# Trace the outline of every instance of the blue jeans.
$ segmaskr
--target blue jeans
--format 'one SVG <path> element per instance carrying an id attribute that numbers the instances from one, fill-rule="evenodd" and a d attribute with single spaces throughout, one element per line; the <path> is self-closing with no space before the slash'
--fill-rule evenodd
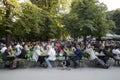
<path id="1" fill-rule="evenodd" d="M 73 63 L 74 63 L 74 67 L 77 67 L 78 65 L 77 60 L 80 60 L 82 58 L 78 56 L 74 56 L 72 59 Z"/>
<path id="2" fill-rule="evenodd" d="M 47 58 L 45 58 L 45 60 L 48 66 L 48 68 L 52 68 L 52 66 L 49 59 Z"/>
<path id="3" fill-rule="evenodd" d="M 102 59 L 96 58 L 95 57 L 94 61 L 100 64 L 103 68 L 107 67 L 107 65 L 103 62 L 105 61 L 100 60 Z"/>

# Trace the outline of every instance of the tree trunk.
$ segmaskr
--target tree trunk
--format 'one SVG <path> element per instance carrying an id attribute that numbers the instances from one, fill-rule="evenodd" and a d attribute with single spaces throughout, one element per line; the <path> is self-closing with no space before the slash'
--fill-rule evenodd
<path id="1" fill-rule="evenodd" d="M 100 35 L 99 37 L 98 35 L 98 41 L 101 41 L 102 40 Z"/>
<path id="2" fill-rule="evenodd" d="M 11 45 L 12 39 L 11 38 L 11 34 L 7 32 L 6 33 L 6 45 L 7 47 Z"/>
<path id="3" fill-rule="evenodd" d="M 11 36 L 9 24 L 11 24 L 11 19 L 9 19 L 11 12 L 11 7 L 8 3 L 7 5 L 7 0 L 3 0 L 3 2 L 6 7 L 6 12 L 5 16 L 6 20 L 6 45 L 7 47 L 11 45 Z"/>
<path id="4" fill-rule="evenodd" d="M 87 36 L 85 36 L 87 35 L 83 36 L 84 42 L 84 48 L 86 48 L 86 40 Z"/>

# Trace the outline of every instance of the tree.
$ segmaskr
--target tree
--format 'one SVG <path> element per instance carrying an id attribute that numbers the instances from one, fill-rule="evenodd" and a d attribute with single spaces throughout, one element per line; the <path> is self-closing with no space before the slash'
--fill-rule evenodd
<path id="1" fill-rule="evenodd" d="M 112 21 L 107 20 L 106 16 L 106 12 L 107 8 L 106 7 L 103 3 L 99 3 L 98 0 L 74 0 L 72 3 L 71 10 L 69 14 L 67 14 L 67 18 L 66 16 L 65 21 L 66 27 L 71 34 L 72 36 L 73 34 L 74 38 L 76 37 L 83 36 L 84 38 L 84 44 L 86 44 L 86 36 L 90 36 L 88 35 L 95 36 L 100 38 L 111 30 L 109 29 L 112 29 L 114 24 Z"/>
<path id="2" fill-rule="evenodd" d="M 119 33 L 120 29 L 120 22 L 119 24 L 120 18 L 120 9 L 117 9 L 113 11 L 109 11 L 107 14 L 109 15 L 107 16 L 109 20 L 113 20 L 115 22 L 116 28 L 114 29 L 113 30 L 114 33 L 120 35 L 120 31 Z"/>
<path id="3" fill-rule="evenodd" d="M 101 40 L 101 37 L 106 35 L 108 33 L 112 33 L 112 29 L 115 28 L 115 25 L 113 21 L 108 19 L 107 17 L 107 13 L 105 12 L 107 12 L 107 8 L 105 4 L 101 3 L 100 4 L 99 2 L 98 7 L 96 7 L 96 11 L 95 14 L 96 16 L 93 20 L 95 24 L 95 29 L 96 27 L 97 31 L 95 31 L 93 35 L 96 37 L 97 37 L 98 40 Z"/>
<path id="4" fill-rule="evenodd" d="M 14 26 L 16 26 L 16 28 L 14 28 L 14 36 L 18 37 L 18 39 L 20 35 L 21 37 L 19 38 L 30 40 L 31 40 L 33 36 L 35 39 L 37 35 L 40 35 L 40 37 L 43 30 L 43 26 L 45 25 L 45 17 L 49 16 L 48 15 L 46 11 L 42 10 L 42 9 L 37 7 L 37 6 L 30 3 L 31 2 L 25 2 L 27 3 L 22 3 L 21 5 L 22 13 L 23 13 L 20 17 L 19 15 L 19 19 L 15 22 Z"/>
<path id="5" fill-rule="evenodd" d="M 46 35 L 44 35 L 46 38 L 51 36 L 51 38 L 55 38 L 60 39 L 62 35 L 61 34 L 62 32 L 66 32 L 61 30 L 65 30 L 63 26 L 62 19 L 62 14 L 65 14 L 61 12 L 65 12 L 67 8 L 68 9 L 70 5 L 70 1 L 72 0 L 31 0 L 32 3 L 36 4 L 36 5 L 44 10 L 49 13 L 50 17 L 49 20 L 46 16 L 46 22 L 45 20 L 46 24 L 45 22 L 46 27 L 45 25 L 46 28 L 45 33 L 49 33 L 47 32 L 51 33 L 45 36 Z M 52 25 L 51 23 L 52 20 Z"/>
<path id="6" fill-rule="evenodd" d="M 72 18 L 71 19 L 67 19 L 71 22 L 67 24 L 71 24 L 68 26 L 66 26 L 69 30 L 72 36 L 73 34 L 74 38 L 76 38 L 80 36 L 84 36 L 84 42 L 86 45 L 86 38 L 87 36 L 93 34 L 91 33 L 97 29 L 94 28 L 94 24 L 93 20 L 94 16 L 92 11 L 94 10 L 95 4 L 96 1 L 94 0 L 91 1 L 87 0 L 77 0 L 73 1 L 71 8 L 70 16 L 68 16 Z"/>
<path id="7" fill-rule="evenodd" d="M 15 28 L 14 29 L 14 33 L 13 33 L 16 37 L 18 40 L 23 39 L 29 41 L 43 40 L 46 41 L 51 38 L 54 38 L 55 37 L 55 33 L 57 33 L 57 27 L 55 25 L 57 24 L 54 24 L 54 21 L 52 15 L 45 10 L 44 10 L 29 2 L 25 2 L 27 3 L 23 3 L 22 2 L 21 7 L 23 14 L 20 16 L 19 17 L 18 21 L 17 19 L 14 25 L 15 26 L 17 27 Z"/>
<path id="8" fill-rule="evenodd" d="M 65 36 L 66 34 L 66 33 L 62 23 L 62 14 L 61 12 L 66 9 L 65 4 L 66 6 L 65 1 L 66 3 L 70 0 L 40 0 L 40 2 L 39 4 L 35 3 L 36 5 L 33 4 L 29 2 L 25 3 L 18 3 L 18 0 L 4 0 L 2 1 L 3 5 L 1 9 L 0 8 L 1 13 L 0 14 L 4 14 L 2 15 L 0 15 L 0 20 L 1 18 L 0 25 L 0 29 L 2 33 L 3 34 L 7 33 L 7 38 L 6 36 L 7 41 L 7 45 L 9 46 L 11 42 L 11 37 L 15 40 L 29 40 L 27 41 L 36 40 L 48 40 L 52 38 L 61 38 L 61 36 Z M 61 5 L 62 3 L 62 7 Z M 64 32 L 65 34 L 63 34 Z"/>
<path id="9" fill-rule="evenodd" d="M 2 27 L 5 27 L 3 28 L 5 32 L 4 33 L 6 32 L 6 44 L 7 46 L 11 45 L 11 38 L 12 30 L 11 30 L 13 26 L 12 25 L 12 21 L 13 17 L 19 15 L 20 14 L 20 10 L 19 6 L 20 8 L 18 1 L 16 0 L 3 0 L 2 2 L 4 6 L 5 7 L 1 7 L 4 9 L 4 15 L 6 16 L 3 16 L 2 25 Z"/>
<path id="10" fill-rule="evenodd" d="M 4 27 L 2 25 L 4 14 L 4 10 L 1 6 L 0 9 L 0 39 L 2 36 L 3 38 L 5 34 L 4 33 Z"/>

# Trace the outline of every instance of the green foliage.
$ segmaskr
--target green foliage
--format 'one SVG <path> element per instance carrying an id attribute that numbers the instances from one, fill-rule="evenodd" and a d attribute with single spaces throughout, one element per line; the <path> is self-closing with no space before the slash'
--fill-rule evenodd
<path id="1" fill-rule="evenodd" d="M 58 32 L 57 31 L 61 25 L 58 25 L 59 23 L 56 17 L 58 16 L 56 15 L 55 15 L 41 8 L 40 8 L 33 4 L 28 2 L 29 3 L 22 3 L 21 6 L 22 6 L 21 8 L 23 13 L 15 23 L 16 28 L 14 28 L 14 34 L 16 35 L 13 35 L 17 37 L 21 36 L 22 39 L 26 39 L 31 41 L 32 40 L 47 40 L 53 38 L 55 38 L 56 37 Z"/>
<path id="2" fill-rule="evenodd" d="M 120 35 L 120 31 L 119 33 L 120 29 L 120 22 L 119 24 L 120 18 L 120 9 L 115 9 L 117 10 L 108 12 L 108 16 L 107 16 L 109 20 L 113 20 L 115 22 L 116 28 L 114 29 L 113 30 L 114 33 Z"/>
<path id="3" fill-rule="evenodd" d="M 110 20 L 107 19 L 106 14 L 107 9 L 106 5 L 102 4 L 104 3 L 99 3 L 98 0 L 73 0 L 71 7 L 71 9 L 70 13 L 65 15 L 64 20 L 64 22 L 68 31 L 71 33 L 72 37 L 77 38 L 75 37 L 83 36 L 85 37 L 91 35 L 96 37 L 100 37 L 99 38 L 103 36 L 107 33 L 111 32 L 111 29 L 115 27 L 114 23 Z"/>
<path id="4" fill-rule="evenodd" d="M 5 35 L 5 33 L 13 34 L 12 35 L 15 40 L 26 40 L 31 41 L 42 40 L 46 41 L 52 38 L 62 39 L 69 35 L 70 35 L 74 38 L 76 38 L 80 36 L 84 36 L 85 37 L 89 35 L 95 36 L 96 37 L 100 37 L 105 35 L 106 33 L 111 32 L 111 29 L 113 29 L 115 25 L 114 26 L 114 22 L 110 19 L 107 19 L 106 16 L 106 11 L 107 9 L 105 5 L 101 3 L 98 2 L 98 0 L 31 0 L 31 2 L 21 3 L 21 4 L 17 1 L 19 0 L 3 0 L 3 5 L 6 7 L 0 7 L 0 32 L 1 32 L 0 36 Z M 111 18 L 115 20 L 118 17 L 114 16 L 118 14 L 113 14 L 115 15 Z M 71 12 L 70 9 L 70 5 L 71 7 Z M 71 5 L 71 1 L 73 1 L 72 3 Z M 70 14 L 69 12 L 70 10 Z"/>
<path id="5" fill-rule="evenodd" d="M 19 19 L 15 22 L 14 26 L 16 26 L 16 28 L 14 28 L 14 32 L 15 36 L 21 36 L 23 38 L 29 39 L 28 40 L 34 36 L 35 38 L 35 35 L 41 34 L 39 33 L 42 32 L 43 29 L 41 28 L 44 28 L 45 22 L 45 17 L 48 17 L 48 15 L 46 11 L 42 10 L 42 9 L 37 7 L 37 6 L 30 3 L 23 3 L 22 2 L 21 7 L 23 13 L 20 17 L 19 15 Z M 28 36 L 29 35 L 31 36 Z"/>
<path id="6" fill-rule="evenodd" d="M 44 10 L 49 13 L 50 17 L 49 16 L 49 20 L 45 21 L 47 22 L 46 27 L 46 28 L 49 27 L 48 31 L 47 29 L 45 33 L 47 32 L 51 33 L 49 34 L 44 37 L 48 37 L 60 39 L 65 38 L 67 35 L 66 29 L 64 29 L 62 22 L 63 22 L 62 19 L 62 14 L 60 13 L 65 12 L 65 10 L 69 8 L 71 0 L 31 0 L 32 3 L 36 4 L 36 5 Z M 52 25 L 51 23 L 52 20 Z M 50 30 L 52 31 L 49 31 Z"/>

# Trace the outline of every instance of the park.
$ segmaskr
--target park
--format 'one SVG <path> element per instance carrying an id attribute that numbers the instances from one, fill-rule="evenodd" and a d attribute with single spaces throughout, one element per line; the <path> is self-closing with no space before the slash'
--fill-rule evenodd
<path id="1" fill-rule="evenodd" d="M 116 80 L 120 78 L 118 74 L 120 73 L 119 69 L 120 67 L 120 21 L 120 7 L 113 10 L 110 10 L 107 4 L 106 4 L 100 0 L 0 0 L 0 80 L 7 80 L 9 79 L 14 80 L 18 79 L 25 80 L 29 79 L 30 80 L 36 79 L 51 80 L 49 79 L 56 80 L 60 80 L 64 79 L 73 80 Z"/>

